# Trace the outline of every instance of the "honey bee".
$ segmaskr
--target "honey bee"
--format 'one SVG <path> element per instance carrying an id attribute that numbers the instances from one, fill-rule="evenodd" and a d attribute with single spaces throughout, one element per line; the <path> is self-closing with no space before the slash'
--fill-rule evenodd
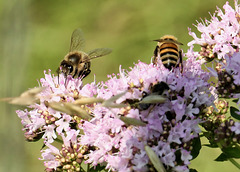
<path id="1" fill-rule="evenodd" d="M 91 60 L 108 54 L 112 52 L 112 50 L 108 48 L 98 48 L 88 52 L 88 53 L 83 52 L 84 44 L 85 44 L 85 40 L 83 36 L 83 32 L 78 28 L 73 31 L 71 38 L 70 48 L 69 52 L 64 58 L 61 62 L 59 67 L 57 71 L 58 74 L 63 73 L 66 78 L 69 74 L 70 75 L 74 78 L 75 77 L 82 77 L 82 79 L 89 75 L 91 71 L 90 68 Z"/>
<path id="2" fill-rule="evenodd" d="M 181 72 L 182 70 L 182 52 L 179 48 L 179 45 L 183 45 L 183 44 L 177 41 L 177 38 L 171 35 L 166 35 L 158 39 L 153 41 L 157 41 L 158 43 L 155 49 L 154 53 L 153 64 L 157 64 L 158 58 L 160 58 L 163 64 L 167 69 L 171 70 L 171 69 L 176 67 L 181 66 Z"/>

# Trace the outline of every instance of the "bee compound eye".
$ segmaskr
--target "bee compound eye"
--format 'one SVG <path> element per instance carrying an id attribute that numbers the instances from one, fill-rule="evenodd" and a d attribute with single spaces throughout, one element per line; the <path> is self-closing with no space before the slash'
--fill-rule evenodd
<path id="1" fill-rule="evenodd" d="M 61 65 L 61 69 L 66 72 L 68 71 L 68 73 L 71 73 L 73 70 L 73 66 L 69 64 L 65 63 Z"/>
<path id="2" fill-rule="evenodd" d="M 73 69 L 73 66 L 69 65 L 67 67 L 69 71 L 69 73 L 72 73 Z"/>

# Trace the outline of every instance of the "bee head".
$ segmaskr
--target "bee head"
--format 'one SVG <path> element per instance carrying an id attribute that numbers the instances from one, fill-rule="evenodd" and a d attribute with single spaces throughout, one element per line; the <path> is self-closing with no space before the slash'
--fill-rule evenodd
<path id="1" fill-rule="evenodd" d="M 63 60 L 60 65 L 60 71 L 66 75 L 68 75 L 73 72 L 73 65 L 71 63 L 64 60 Z"/>
<path id="2" fill-rule="evenodd" d="M 182 43 L 177 41 L 177 38 L 171 35 L 165 35 L 159 39 L 154 40 L 152 41 L 157 41 L 159 43 L 164 43 L 162 42 L 169 43 L 174 43 L 178 45 L 184 45 Z"/>

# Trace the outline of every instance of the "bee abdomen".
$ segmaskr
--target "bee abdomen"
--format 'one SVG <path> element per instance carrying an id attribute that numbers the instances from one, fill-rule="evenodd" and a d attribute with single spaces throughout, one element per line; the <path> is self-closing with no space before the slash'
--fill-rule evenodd
<path id="1" fill-rule="evenodd" d="M 175 44 L 171 43 L 165 43 L 160 46 L 160 59 L 161 59 L 164 66 L 170 70 L 171 70 L 171 68 L 176 66 L 178 61 L 179 55 L 178 48 Z"/>

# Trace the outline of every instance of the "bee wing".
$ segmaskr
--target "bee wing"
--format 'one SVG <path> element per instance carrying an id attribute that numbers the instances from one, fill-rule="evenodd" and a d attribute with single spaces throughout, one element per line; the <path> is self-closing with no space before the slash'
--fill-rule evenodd
<path id="1" fill-rule="evenodd" d="M 68 52 L 71 52 L 75 50 L 77 50 L 81 51 L 84 47 L 85 43 L 85 41 L 82 30 L 79 28 L 78 28 L 74 30 L 71 37 L 70 51 Z"/>
<path id="2" fill-rule="evenodd" d="M 112 49 L 108 48 L 99 48 L 92 50 L 87 53 L 89 56 L 89 60 L 103 56 L 104 56 L 112 52 Z"/>

